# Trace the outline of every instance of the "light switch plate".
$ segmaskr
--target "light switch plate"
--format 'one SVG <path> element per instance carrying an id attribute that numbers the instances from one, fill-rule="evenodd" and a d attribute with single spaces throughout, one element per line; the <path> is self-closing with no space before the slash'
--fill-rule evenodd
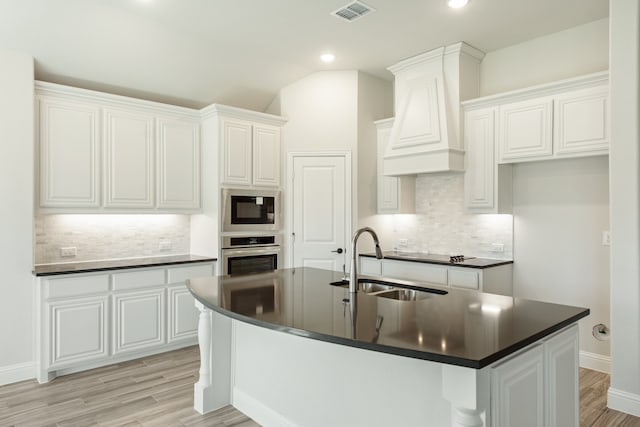
<path id="1" fill-rule="evenodd" d="M 606 230 L 602 232 L 602 244 L 605 246 L 610 246 L 611 244 L 610 231 Z"/>

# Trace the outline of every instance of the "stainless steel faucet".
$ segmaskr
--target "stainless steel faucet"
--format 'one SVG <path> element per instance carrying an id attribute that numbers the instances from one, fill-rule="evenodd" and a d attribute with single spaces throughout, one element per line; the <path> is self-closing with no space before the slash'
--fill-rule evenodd
<path id="1" fill-rule="evenodd" d="M 357 259 L 357 241 L 359 237 L 362 233 L 366 232 L 370 233 L 373 239 L 375 244 L 376 258 L 381 260 L 383 257 L 382 251 L 379 245 L 378 237 L 374 230 L 369 227 L 365 227 L 356 231 L 352 239 L 352 257 L 350 270 L 349 287 L 349 293 L 356 293 L 358 288 Z"/>

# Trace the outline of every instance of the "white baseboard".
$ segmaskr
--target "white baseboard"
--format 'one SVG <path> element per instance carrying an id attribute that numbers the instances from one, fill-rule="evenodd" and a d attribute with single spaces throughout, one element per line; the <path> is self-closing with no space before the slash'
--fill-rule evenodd
<path id="1" fill-rule="evenodd" d="M 0 386 L 17 382 L 33 379 L 35 378 L 35 362 L 26 362 L 23 363 L 0 367 Z"/>
<path id="2" fill-rule="evenodd" d="M 298 426 L 271 409 L 241 390 L 234 387 L 233 391 L 232 404 L 235 408 L 242 412 L 264 427 L 298 427 Z"/>
<path id="3" fill-rule="evenodd" d="M 611 371 L 611 357 L 584 351 L 580 351 L 579 356 L 579 363 L 580 367 L 589 369 L 609 374 Z"/>
<path id="4" fill-rule="evenodd" d="M 608 399 L 607 404 L 608 408 L 622 412 L 639 417 L 640 417 L 640 395 L 630 393 L 612 388 L 609 388 L 608 393 Z"/>

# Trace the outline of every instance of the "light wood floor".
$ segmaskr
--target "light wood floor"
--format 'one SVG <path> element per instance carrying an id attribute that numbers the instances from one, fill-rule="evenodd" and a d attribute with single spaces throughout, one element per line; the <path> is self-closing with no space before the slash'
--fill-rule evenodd
<path id="1" fill-rule="evenodd" d="M 94 425 L 105 426 L 164 426 L 254 427 L 259 425 L 231 406 L 203 416 L 193 410 L 193 385 L 196 381 L 199 364 L 199 356 L 197 346 L 58 378 L 47 384 L 39 386 L 35 380 L 27 381 L 0 387 L 0 426 L 75 426 L 82 427 Z M 606 408 L 606 393 L 609 386 L 609 375 L 581 368 L 580 373 L 580 427 L 640 426 L 640 418 L 629 416 Z"/>

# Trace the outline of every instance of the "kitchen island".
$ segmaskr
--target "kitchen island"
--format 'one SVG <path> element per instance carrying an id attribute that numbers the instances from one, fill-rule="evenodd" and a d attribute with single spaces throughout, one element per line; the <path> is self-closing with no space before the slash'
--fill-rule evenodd
<path id="1" fill-rule="evenodd" d="M 201 353 L 200 379 L 193 389 L 196 410 L 203 413 L 231 404 L 264 425 L 337 426 L 401 425 L 405 426 L 578 425 L 577 321 L 590 313 L 588 309 L 539 302 L 473 291 L 450 289 L 435 286 L 417 291 L 380 292 L 376 279 L 361 279 L 370 291 L 360 290 L 353 299 L 341 281 L 342 273 L 310 268 L 296 268 L 252 275 L 197 278 L 186 282 L 201 311 L 198 333 Z M 411 287 L 411 282 L 400 282 L 401 287 Z"/>

